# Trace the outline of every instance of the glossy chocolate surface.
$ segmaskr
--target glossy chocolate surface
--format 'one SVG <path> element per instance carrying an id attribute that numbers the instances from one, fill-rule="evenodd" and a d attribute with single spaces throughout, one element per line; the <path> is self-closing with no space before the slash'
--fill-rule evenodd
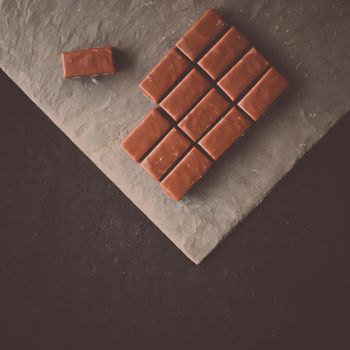
<path id="1" fill-rule="evenodd" d="M 163 58 L 142 81 L 139 86 L 147 96 L 155 102 L 159 102 L 160 99 L 166 92 L 180 77 L 186 70 L 189 66 L 189 62 L 178 52 L 176 48 L 171 48 L 168 52 Z"/>
<path id="2" fill-rule="evenodd" d="M 190 151 L 165 178 L 161 183 L 161 186 L 165 193 L 175 200 L 180 200 L 190 189 L 209 169 L 212 163 L 212 161 L 202 154 L 198 149 L 194 147 Z"/>
<path id="3" fill-rule="evenodd" d="M 158 181 L 164 174 L 173 164 L 186 150 L 190 145 L 190 141 L 177 130 L 173 128 L 142 162 L 143 168 L 153 177 Z"/>
<path id="4" fill-rule="evenodd" d="M 200 53 L 215 39 L 215 37 L 225 30 L 229 25 L 218 15 L 212 9 L 208 9 L 200 18 L 183 36 L 177 43 L 176 46 L 188 57 L 193 61 L 197 58 Z"/>
<path id="5" fill-rule="evenodd" d="M 243 57 L 237 64 L 232 67 L 229 71 L 218 83 L 218 84 L 223 90 L 232 100 L 236 100 L 237 98 L 248 86 L 251 83 L 268 67 L 268 62 L 255 48 L 251 48 Z"/>
<path id="6" fill-rule="evenodd" d="M 190 109 L 193 104 L 201 98 L 204 94 L 209 89 L 210 85 L 209 81 L 196 69 L 192 69 L 190 73 L 178 84 L 160 104 L 160 105 L 173 119 L 177 121 Z"/>
<path id="7" fill-rule="evenodd" d="M 199 143 L 202 148 L 215 160 L 217 160 L 238 138 L 244 134 L 245 130 L 249 127 L 251 123 L 245 118 L 241 114 L 235 106 L 210 130 Z"/>
<path id="8" fill-rule="evenodd" d="M 113 59 L 112 46 L 105 46 L 107 47 L 92 48 L 80 50 L 65 52 L 61 54 L 64 76 L 67 78 L 73 78 L 83 76 L 87 76 L 103 74 L 111 74 L 115 73 L 115 69 Z"/>
<path id="9" fill-rule="evenodd" d="M 202 99 L 186 116 L 179 124 L 179 126 L 193 141 L 197 141 L 204 132 L 211 127 L 211 126 L 225 111 L 229 107 L 229 102 L 223 97 L 214 89 L 211 89 L 209 93 L 205 96 Z"/>
<path id="10" fill-rule="evenodd" d="M 249 46 L 248 40 L 242 35 L 232 26 L 217 43 L 200 59 L 198 63 L 214 80 L 218 78 L 221 73 Z"/>
<path id="11" fill-rule="evenodd" d="M 123 141 L 121 145 L 124 150 L 128 153 L 131 158 L 138 162 L 147 152 L 161 137 L 170 127 L 170 123 L 155 109 L 152 109 L 148 115 L 143 119 Z"/>
<path id="12" fill-rule="evenodd" d="M 278 71 L 271 67 L 268 71 L 256 84 L 239 103 L 239 107 L 240 107 L 252 118 L 256 120 L 260 117 L 275 100 L 287 87 L 289 83 Z"/>

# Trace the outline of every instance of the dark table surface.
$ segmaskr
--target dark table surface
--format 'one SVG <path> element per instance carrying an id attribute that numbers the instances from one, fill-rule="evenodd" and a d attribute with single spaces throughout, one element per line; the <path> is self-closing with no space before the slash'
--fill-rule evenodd
<path id="1" fill-rule="evenodd" d="M 281 182 L 255 211 L 199 266 L 193 264 L 131 203 L 5 75 L 1 72 L 0 165 L 0 349 L 65 349 L 333 349 L 349 349 L 350 243 L 350 136 L 350 119 L 347 115 Z"/>

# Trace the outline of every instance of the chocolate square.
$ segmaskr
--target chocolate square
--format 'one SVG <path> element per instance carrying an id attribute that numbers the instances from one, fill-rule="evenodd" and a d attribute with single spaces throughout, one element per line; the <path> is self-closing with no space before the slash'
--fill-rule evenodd
<path id="1" fill-rule="evenodd" d="M 160 180 L 161 178 L 166 172 L 186 150 L 191 144 L 189 140 L 176 129 L 174 127 L 159 143 L 145 159 L 143 160 L 142 165 L 145 170 L 157 180 Z"/>
<path id="2" fill-rule="evenodd" d="M 106 75 L 115 73 L 115 68 L 113 58 L 113 50 L 112 46 L 107 46 L 105 47 L 93 48 L 71 51 L 66 51 L 61 54 L 64 76 L 67 78 L 75 78 L 83 76 Z"/>

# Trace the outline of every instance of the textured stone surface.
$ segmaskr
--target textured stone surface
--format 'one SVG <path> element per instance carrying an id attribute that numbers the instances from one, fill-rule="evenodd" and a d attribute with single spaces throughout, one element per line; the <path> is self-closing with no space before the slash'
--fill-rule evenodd
<path id="1" fill-rule="evenodd" d="M 349 6 L 346 2 L 288 1 L 127 1 L 25 1 L 1 0 L 0 7 L 2 17 L 0 24 L 0 65 L 7 73 L 81 150 L 192 260 L 198 264 L 244 216 L 261 201 L 276 183 L 314 143 L 318 141 L 350 108 L 348 95 L 350 80 L 349 48 L 347 44 L 350 33 L 348 22 Z M 165 197 L 157 183 L 121 151 L 120 141 L 150 109 L 151 104 L 137 87 L 142 78 L 177 40 L 183 32 L 210 4 L 231 23 L 237 26 L 252 42 L 291 82 L 290 89 L 247 135 L 225 155 L 183 201 L 176 203 Z M 63 80 L 59 56 L 61 51 L 110 44 L 119 50 L 119 71 L 116 76 L 97 79 Z"/>

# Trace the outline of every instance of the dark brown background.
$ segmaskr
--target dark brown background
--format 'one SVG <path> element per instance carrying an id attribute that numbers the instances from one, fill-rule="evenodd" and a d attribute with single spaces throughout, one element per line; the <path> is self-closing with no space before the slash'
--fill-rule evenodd
<path id="1" fill-rule="evenodd" d="M 350 239 L 350 161 L 350 119 L 347 115 L 310 153 L 306 155 L 258 208 L 199 267 L 193 264 L 93 165 L 5 75 L 1 72 L 0 165 L 0 349 L 200 349 L 349 349 Z"/>

